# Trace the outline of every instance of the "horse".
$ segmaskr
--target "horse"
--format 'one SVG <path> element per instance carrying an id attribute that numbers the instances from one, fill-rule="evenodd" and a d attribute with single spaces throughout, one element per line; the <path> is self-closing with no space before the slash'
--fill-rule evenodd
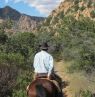
<path id="1" fill-rule="evenodd" d="M 45 79 L 41 78 L 35 80 L 29 85 L 27 93 L 28 97 L 63 97 L 63 96 L 62 92 L 60 93 L 57 88 L 55 84 L 50 80 L 43 78 Z"/>

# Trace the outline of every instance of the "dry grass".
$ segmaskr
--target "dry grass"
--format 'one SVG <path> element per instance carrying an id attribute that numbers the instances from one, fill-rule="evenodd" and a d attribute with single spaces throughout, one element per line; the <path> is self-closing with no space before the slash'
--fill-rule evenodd
<path id="1" fill-rule="evenodd" d="M 91 93 L 95 93 L 95 78 L 94 74 L 90 75 L 91 76 L 86 76 L 83 72 L 79 72 L 71 73 L 71 74 L 67 72 L 67 70 L 68 72 L 67 67 L 71 65 L 69 63 L 65 63 L 61 61 L 59 62 L 55 62 L 56 66 L 55 64 L 55 70 L 57 71 L 58 75 L 60 75 L 63 80 L 67 82 L 68 82 L 68 86 L 66 86 L 63 90 L 63 91 L 67 96 L 68 97 L 75 97 L 76 94 L 77 96 L 80 92 L 80 90 L 89 90 L 93 92 Z"/>

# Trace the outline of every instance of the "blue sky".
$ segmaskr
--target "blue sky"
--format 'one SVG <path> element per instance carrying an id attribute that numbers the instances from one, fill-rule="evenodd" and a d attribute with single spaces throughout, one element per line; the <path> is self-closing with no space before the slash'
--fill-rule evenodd
<path id="1" fill-rule="evenodd" d="M 59 5 L 61 1 L 64 1 L 62 0 L 0 0 L 0 8 L 1 8 L 8 5 L 13 8 L 17 10 L 22 13 L 24 13 L 28 15 L 35 16 L 47 17 L 53 9 L 54 9 Z"/>

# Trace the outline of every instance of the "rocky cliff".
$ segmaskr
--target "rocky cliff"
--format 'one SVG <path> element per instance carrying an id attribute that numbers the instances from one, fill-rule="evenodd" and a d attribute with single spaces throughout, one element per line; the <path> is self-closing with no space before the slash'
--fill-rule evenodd
<path id="1" fill-rule="evenodd" d="M 62 13 L 66 16 L 67 15 L 71 15 L 75 16 L 76 19 L 78 19 L 78 17 L 82 15 L 82 16 L 92 18 L 94 19 L 95 17 L 95 0 L 65 0 L 62 2 L 61 3 L 59 6 L 59 7 L 52 11 L 51 15 L 49 16 L 56 16 L 60 14 L 61 13 L 62 15 Z"/>
<path id="2" fill-rule="evenodd" d="M 63 2 L 61 2 L 59 6 L 51 12 L 51 13 L 48 17 L 43 23 L 43 26 L 39 27 L 41 28 L 37 30 L 40 30 L 41 32 L 43 31 L 44 33 L 44 31 L 48 32 L 52 32 L 56 33 L 58 29 L 59 28 L 61 27 L 63 22 L 64 22 L 64 18 L 67 17 L 72 17 L 77 20 L 78 20 L 83 17 L 86 18 L 90 18 L 91 20 L 95 20 L 95 0 L 63 0 Z"/>
<path id="3" fill-rule="evenodd" d="M 0 23 L 2 24 L 4 22 L 11 20 L 12 21 L 12 25 L 11 29 L 5 29 L 7 33 L 8 32 L 32 32 L 35 28 L 36 30 L 37 26 L 46 18 L 40 17 L 31 16 L 24 14 L 23 14 L 8 6 L 7 6 L 3 8 L 0 8 Z"/>

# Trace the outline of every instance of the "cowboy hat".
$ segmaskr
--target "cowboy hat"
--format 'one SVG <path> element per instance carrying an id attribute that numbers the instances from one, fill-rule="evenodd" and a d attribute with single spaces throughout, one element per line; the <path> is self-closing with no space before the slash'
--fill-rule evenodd
<path id="1" fill-rule="evenodd" d="M 44 44 L 43 42 L 40 46 L 41 49 L 46 50 L 47 50 L 49 46 L 48 45 L 46 42 Z"/>

